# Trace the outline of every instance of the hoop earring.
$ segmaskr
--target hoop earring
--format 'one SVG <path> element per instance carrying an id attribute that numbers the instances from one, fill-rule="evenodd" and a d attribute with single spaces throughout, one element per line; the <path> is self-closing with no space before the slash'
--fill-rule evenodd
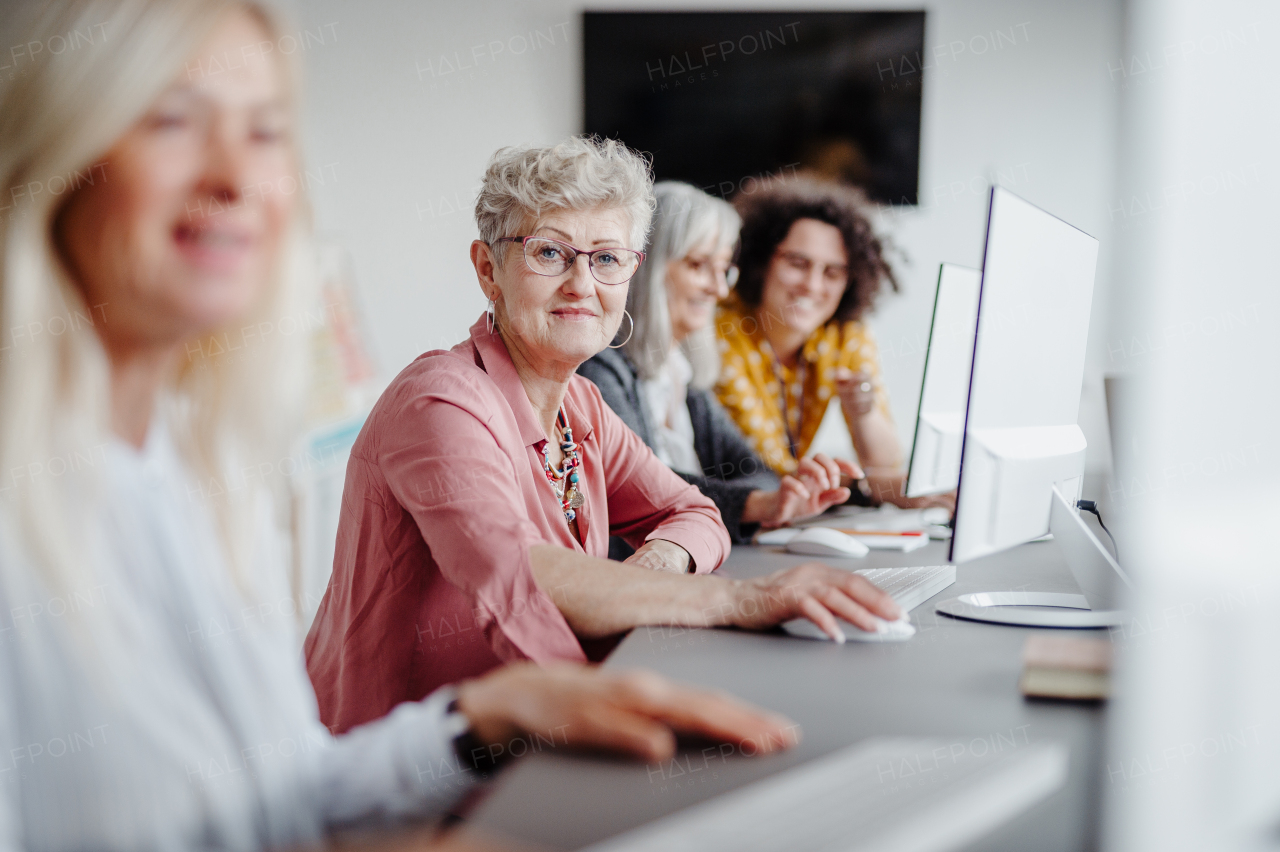
<path id="1" fill-rule="evenodd" d="M 626 345 L 634 334 L 634 321 L 630 314 L 624 308 L 624 314 L 630 322 L 630 330 L 628 336 L 622 343 L 615 345 L 609 345 L 608 348 L 615 349 L 619 349 Z"/>
<path id="2" fill-rule="evenodd" d="M 495 302 L 493 299 L 489 299 L 487 304 L 486 311 L 487 329 L 490 334 L 495 333 L 496 327 Z"/>

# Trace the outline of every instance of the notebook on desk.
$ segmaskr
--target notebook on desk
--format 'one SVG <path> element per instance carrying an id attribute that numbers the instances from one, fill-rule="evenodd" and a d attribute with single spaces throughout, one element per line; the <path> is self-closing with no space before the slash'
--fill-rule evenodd
<path id="1" fill-rule="evenodd" d="M 852 537 L 872 550 L 886 550 L 904 552 L 910 552 L 926 546 L 931 539 L 925 531 L 860 530 L 848 527 L 838 527 L 823 525 L 836 530 Z M 761 533 L 756 536 L 756 543 L 768 546 L 784 546 L 803 530 L 798 527 L 788 527 Z"/>

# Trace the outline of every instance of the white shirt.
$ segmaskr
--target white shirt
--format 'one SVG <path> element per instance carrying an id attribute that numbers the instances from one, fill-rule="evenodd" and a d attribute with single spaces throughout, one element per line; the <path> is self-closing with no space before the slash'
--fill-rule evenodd
<path id="1" fill-rule="evenodd" d="M 451 743 L 466 721 L 445 711 L 452 693 L 443 689 L 422 702 L 402 705 L 389 716 L 334 739 L 323 726 L 297 645 L 295 618 L 266 504 L 254 561 L 255 602 L 240 595 L 224 567 L 210 512 L 160 424 L 155 425 L 142 452 L 118 441 L 106 446 L 104 499 L 70 531 L 93 557 L 85 581 L 69 589 L 52 589 L 13 548 L 11 507 L 0 505 L 0 850 L 257 848 L 307 842 L 335 824 L 376 818 L 439 814 L 469 788 L 471 772 L 460 772 Z"/>
<path id="2" fill-rule="evenodd" d="M 694 444 L 694 433 L 687 403 L 688 386 L 693 374 L 692 367 L 684 354 L 676 347 L 667 360 L 665 369 L 655 378 L 639 380 L 640 391 L 653 421 L 654 452 L 663 463 L 677 472 L 696 475 L 702 472 Z"/>

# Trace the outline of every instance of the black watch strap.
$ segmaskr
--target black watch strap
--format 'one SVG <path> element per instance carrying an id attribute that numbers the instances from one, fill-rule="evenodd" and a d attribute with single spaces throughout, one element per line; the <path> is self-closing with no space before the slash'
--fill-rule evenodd
<path id="1" fill-rule="evenodd" d="M 494 768 L 498 762 L 493 758 L 489 749 L 484 743 L 480 742 L 468 725 L 461 733 L 453 738 L 453 747 L 461 767 L 482 772 Z M 447 705 L 447 712 L 466 719 L 459 709 L 456 697 Z"/>

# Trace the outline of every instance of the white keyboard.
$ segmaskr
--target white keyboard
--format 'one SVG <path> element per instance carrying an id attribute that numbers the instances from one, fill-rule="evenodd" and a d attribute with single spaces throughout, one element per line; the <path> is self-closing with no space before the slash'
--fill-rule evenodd
<path id="1" fill-rule="evenodd" d="M 956 581 L 956 568 L 952 565 L 863 569 L 854 572 L 865 577 L 875 586 L 888 594 L 905 610 L 909 612 Z"/>
<path id="2" fill-rule="evenodd" d="M 588 848 L 585 852 L 694 852 L 783 852 L 939 852 L 957 849 L 981 837 L 1060 787 L 1067 776 L 1068 750 L 1060 744 L 1031 744 L 974 754 L 963 739 L 870 739 L 687 809 Z"/>
<path id="3" fill-rule="evenodd" d="M 854 572 L 865 577 L 874 585 L 891 596 L 903 610 L 909 612 L 956 581 L 956 567 L 951 565 L 895 568 L 861 569 Z M 792 619 L 781 626 L 789 634 L 797 637 L 826 640 L 830 638 L 815 624 L 807 619 Z M 862 633 L 860 629 L 841 619 L 837 619 L 842 631 L 848 636 L 855 637 Z M 862 635 L 869 640 L 875 637 Z"/>

